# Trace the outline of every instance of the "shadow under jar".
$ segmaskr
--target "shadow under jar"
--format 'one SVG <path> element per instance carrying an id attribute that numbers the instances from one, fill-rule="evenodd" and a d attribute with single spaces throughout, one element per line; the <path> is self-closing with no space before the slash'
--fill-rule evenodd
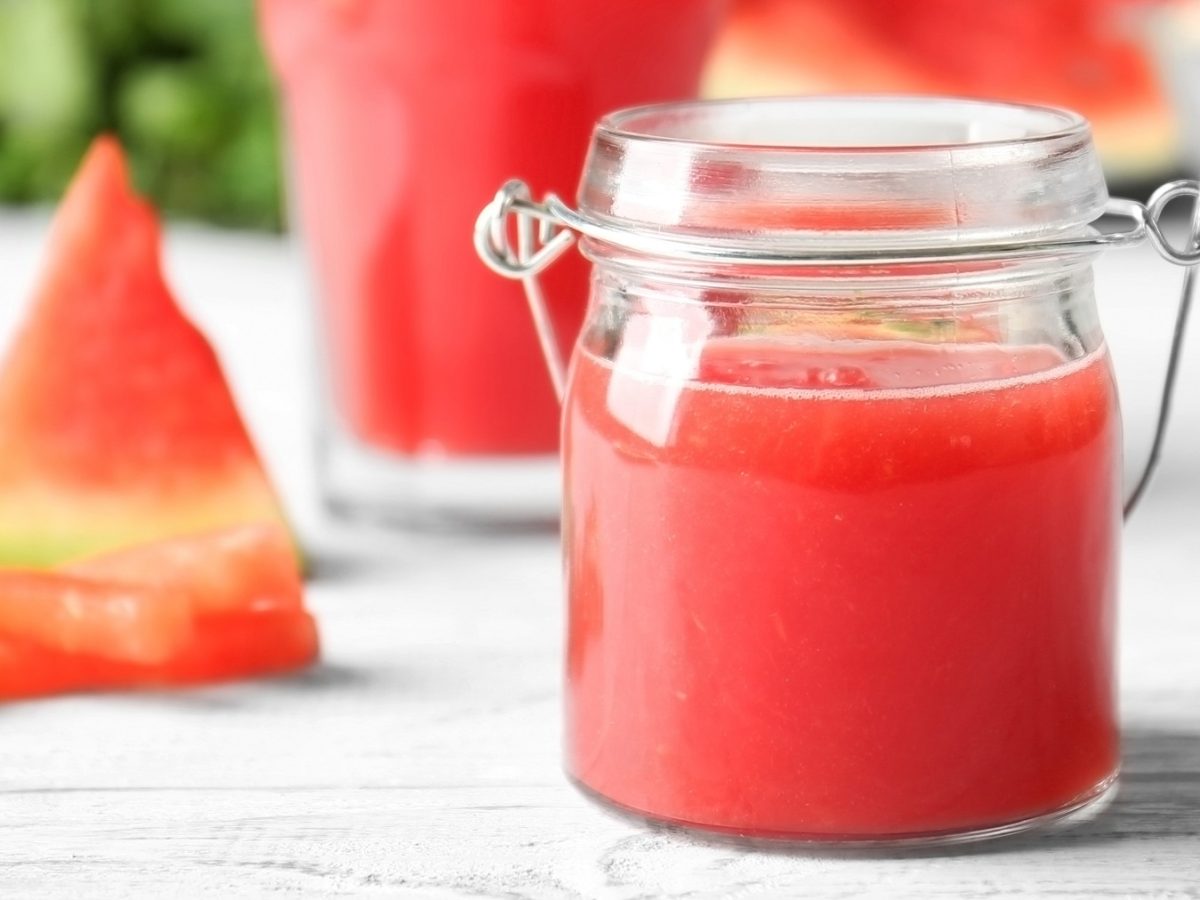
<path id="1" fill-rule="evenodd" d="M 568 597 L 567 769 L 594 796 L 653 819 L 752 837 L 855 843 L 941 843 L 989 837 L 1094 814 L 1114 792 L 1120 756 L 1115 704 L 1114 621 L 1120 522 L 1120 424 L 1110 363 L 1094 305 L 1091 263 L 1099 242 L 1090 227 L 1109 201 L 1086 121 L 1069 112 L 1014 105 L 927 98 L 810 98 L 665 105 L 613 113 L 596 128 L 575 213 L 558 204 L 556 217 L 584 233 L 580 248 L 593 262 L 590 310 L 573 355 L 564 400 L 564 532 Z"/>

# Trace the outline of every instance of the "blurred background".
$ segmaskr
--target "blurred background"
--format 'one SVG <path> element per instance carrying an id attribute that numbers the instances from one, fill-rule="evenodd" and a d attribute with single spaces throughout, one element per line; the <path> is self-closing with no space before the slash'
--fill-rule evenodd
<path id="1" fill-rule="evenodd" d="M 872 91 L 964 95 L 1053 105 L 1075 109 L 1091 120 L 1111 185 L 1134 193 L 1189 163 L 1186 120 L 1196 118 L 1181 111 L 1200 86 L 1196 71 L 1184 72 L 1182 60 L 1198 42 L 1197 5 L 1191 0 L 1011 0 L 1001 3 L 958 0 L 737 0 L 709 63 L 704 90 L 716 95 Z"/>
<path id="2" fill-rule="evenodd" d="M 259 46 L 251 0 L 0 0 L 0 203 L 49 203 L 58 198 L 93 135 L 101 131 L 117 132 L 128 150 L 138 183 L 169 214 L 233 226 L 277 230 L 280 226 L 281 197 L 279 136 L 270 79 Z"/>
<path id="3" fill-rule="evenodd" d="M 944 0 L 733 0 L 706 68 L 702 89 L 709 96 L 850 91 L 890 91 L 983 96 L 1069 106 L 1091 118 L 1114 190 L 1135 194 L 1196 164 L 1196 97 L 1200 82 L 1195 53 L 1200 41 L 1200 5 L 1192 0 L 1015 0 L 1003 3 Z M 91 136 L 100 131 L 116 131 L 129 151 L 139 185 L 170 215 L 243 228 L 280 230 L 282 201 L 280 136 L 271 83 L 257 40 L 253 0 L 0 0 L 0 204 L 50 203 L 59 196 Z"/>

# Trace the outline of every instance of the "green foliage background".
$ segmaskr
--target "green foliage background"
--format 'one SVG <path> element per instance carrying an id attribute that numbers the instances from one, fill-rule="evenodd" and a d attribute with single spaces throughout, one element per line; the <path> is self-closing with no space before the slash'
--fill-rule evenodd
<path id="1" fill-rule="evenodd" d="M 281 184 L 278 124 L 271 83 L 257 39 L 253 0 L 0 0 L 0 203 L 51 202 L 59 197 L 93 135 L 104 130 L 118 135 L 128 151 L 137 184 L 165 212 L 231 226 L 279 229 Z"/>

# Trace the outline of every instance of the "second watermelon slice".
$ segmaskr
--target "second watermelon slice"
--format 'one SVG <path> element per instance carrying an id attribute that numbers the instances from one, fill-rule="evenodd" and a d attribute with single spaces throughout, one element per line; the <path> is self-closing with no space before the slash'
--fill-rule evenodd
<path id="1" fill-rule="evenodd" d="M 275 525 L 239 526 L 205 534 L 150 543 L 82 561 L 56 572 L 0 570 L 0 702 L 70 691 L 181 686 L 294 671 L 314 662 L 318 654 L 317 624 L 305 608 L 299 574 L 287 533 Z"/>

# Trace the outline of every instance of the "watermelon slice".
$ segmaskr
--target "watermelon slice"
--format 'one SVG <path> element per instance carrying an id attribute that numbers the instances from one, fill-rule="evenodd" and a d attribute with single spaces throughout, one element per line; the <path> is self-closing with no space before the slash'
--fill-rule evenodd
<path id="1" fill-rule="evenodd" d="M 202 535 L 167 540 L 119 551 L 66 566 L 64 572 L 97 581 L 151 588 L 181 600 L 197 616 L 235 611 L 296 610 L 302 606 L 302 586 L 287 533 L 277 526 L 268 524 L 251 524 Z"/>
<path id="2" fill-rule="evenodd" d="M 1002 4 L 965 0 L 736 0 L 707 64 L 702 93 L 715 97 L 849 92 L 931 94 L 996 98 L 1062 106 L 1077 110 L 1091 120 L 1099 149 L 1109 175 L 1136 181 L 1179 165 L 1176 122 L 1136 22 L 1153 0 L 1014 0 Z"/>
<path id="3" fill-rule="evenodd" d="M 84 654 L 70 654 L 30 642 L 0 637 L 0 700 L 25 699 L 69 692 L 135 688 L 183 687 L 243 678 L 281 674 L 301 668 L 313 661 L 317 652 L 316 626 L 310 616 L 277 612 L 229 615 L 197 623 L 192 638 L 180 653 L 159 664 L 144 664 Z"/>
<path id="4" fill-rule="evenodd" d="M 0 371 L 0 565 L 43 567 L 121 547 L 248 522 L 284 522 L 281 506 L 240 417 L 212 347 L 176 305 L 161 273 L 158 220 L 130 187 L 120 146 L 112 138 L 100 138 L 93 144 L 60 209 L 53 230 L 48 262 L 29 314 Z"/>
<path id="5" fill-rule="evenodd" d="M 60 572 L 0 572 L 0 698 L 13 699 L 73 690 L 190 684 L 287 671 L 311 663 L 319 653 L 315 622 L 303 607 L 301 584 L 286 532 L 277 526 L 251 526 L 149 544 L 82 562 Z"/>

